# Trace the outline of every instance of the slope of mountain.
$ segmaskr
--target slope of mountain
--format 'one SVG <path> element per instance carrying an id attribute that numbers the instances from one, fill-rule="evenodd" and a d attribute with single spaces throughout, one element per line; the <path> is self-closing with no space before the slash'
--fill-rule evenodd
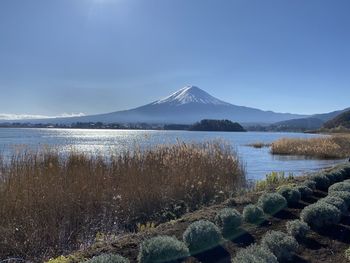
<path id="1" fill-rule="evenodd" d="M 137 123 L 141 122 L 148 123 L 158 123 L 167 124 L 171 123 L 182 124 L 191 124 L 203 119 L 226 119 L 242 123 L 271 123 L 286 120 L 306 117 L 306 115 L 301 115 L 285 113 L 277 113 L 270 111 L 266 111 L 242 106 L 238 106 L 225 102 L 214 97 L 195 86 L 187 86 L 167 97 L 134 109 L 103 114 L 87 116 L 67 118 L 59 118 L 47 120 L 31 120 L 30 123 L 47 123 L 66 124 L 78 122 L 92 122 L 115 123 Z"/>
<path id="2" fill-rule="evenodd" d="M 336 117 L 340 114 L 342 113 L 350 110 L 350 108 L 346 108 L 346 109 L 335 111 L 328 113 L 320 114 L 316 114 L 312 116 L 311 117 L 320 119 L 325 122 L 326 122 Z"/>
<path id="3" fill-rule="evenodd" d="M 340 114 L 334 118 L 328 121 L 324 124 L 324 128 L 330 129 L 340 127 L 342 127 L 350 129 L 350 110 L 348 110 Z"/>
<path id="4" fill-rule="evenodd" d="M 270 129 L 278 131 L 302 131 L 319 129 L 323 125 L 324 121 L 320 119 L 316 118 L 302 118 L 298 119 L 294 119 L 275 123 L 270 126 Z"/>
<path id="5" fill-rule="evenodd" d="M 347 109 L 335 111 L 327 113 L 320 114 L 316 114 L 306 118 L 301 118 L 288 120 L 279 122 L 272 124 L 269 128 L 270 130 L 287 131 L 297 131 L 316 130 L 321 128 L 326 122 L 347 111 L 350 110 L 350 108 L 347 108 Z"/>

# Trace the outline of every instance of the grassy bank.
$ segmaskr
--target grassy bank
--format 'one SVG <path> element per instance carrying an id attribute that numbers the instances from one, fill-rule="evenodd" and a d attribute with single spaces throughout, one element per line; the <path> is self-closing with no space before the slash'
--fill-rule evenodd
<path id="1" fill-rule="evenodd" d="M 72 152 L 62 158 L 56 151 L 45 151 L 36 153 L 24 152 L 14 154 L 10 162 L 0 162 L 0 177 L 0 258 L 17 257 L 28 259 L 47 257 L 67 252 L 89 242 L 99 232 L 109 233 L 110 232 L 119 233 L 125 230 L 134 230 L 140 223 L 165 221 L 175 218 L 186 212 L 195 210 L 201 206 L 221 201 L 227 198 L 237 189 L 245 185 L 245 175 L 237 156 L 230 146 L 214 142 L 199 144 L 178 144 L 171 146 L 163 146 L 143 151 L 137 150 L 105 157 L 93 157 Z"/>
<path id="2" fill-rule="evenodd" d="M 134 234 L 105 236 L 99 236 L 93 245 L 81 249 L 70 255 L 64 256 L 49 262 L 56 263 L 79 263 L 94 257 L 103 257 L 106 253 L 119 254 L 132 262 L 169 262 L 168 258 L 177 259 L 183 255 L 187 245 L 191 252 L 184 259 L 177 261 L 186 263 L 239 262 L 291 262 L 316 263 L 347 262 L 345 252 L 349 248 L 350 240 L 350 225 L 348 208 L 350 203 L 350 166 L 340 165 L 333 168 L 304 176 L 293 178 L 278 176 L 278 180 L 266 179 L 264 191 L 254 191 L 231 198 L 222 203 L 204 208 L 187 214 L 180 218 Z M 259 253 L 258 248 L 263 248 L 265 253 L 270 251 L 278 260 L 273 257 L 268 261 L 263 255 Z M 191 250 L 192 241 L 187 238 L 190 229 L 191 237 L 202 248 L 198 250 Z M 140 256 L 148 253 L 159 260 L 140 260 Z M 223 223 L 232 231 L 227 233 L 223 227 Z M 145 244 L 151 244 L 149 250 L 143 249 Z M 163 236 L 171 237 L 172 241 L 167 241 Z M 254 249 L 248 247 L 254 243 Z M 276 174 L 268 177 L 276 178 Z M 199 225 L 203 227 L 194 228 Z"/>
<path id="3" fill-rule="evenodd" d="M 310 138 L 303 139 L 285 138 L 278 140 L 272 143 L 271 148 L 271 154 L 290 155 L 300 155 L 319 158 L 325 159 L 342 158 L 346 158 L 350 157 L 350 135 L 333 135 L 328 137 Z"/>

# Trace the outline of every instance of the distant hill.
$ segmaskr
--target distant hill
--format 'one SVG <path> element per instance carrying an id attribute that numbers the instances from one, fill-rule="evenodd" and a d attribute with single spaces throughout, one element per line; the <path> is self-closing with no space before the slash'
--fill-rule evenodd
<path id="1" fill-rule="evenodd" d="M 300 119 L 294 119 L 286 121 L 278 122 L 270 126 L 271 129 L 279 131 L 302 131 L 319 129 L 324 123 L 324 121 L 320 119 L 316 118 L 302 118 Z"/>
<path id="2" fill-rule="evenodd" d="M 310 117 L 315 118 L 316 118 L 321 120 L 325 122 L 326 122 L 336 117 L 340 114 L 342 113 L 350 110 L 350 108 L 346 108 L 346 109 L 335 111 L 327 113 L 320 114 L 316 114 Z"/>
<path id="3" fill-rule="evenodd" d="M 337 128 L 339 127 L 343 127 L 349 129 L 350 129 L 350 110 L 348 110 L 338 115 L 334 118 L 326 122 L 323 127 L 329 129 Z"/>
<path id="4" fill-rule="evenodd" d="M 307 117 L 306 115 L 302 115 L 286 113 L 278 113 L 270 111 L 265 111 L 248 107 L 235 105 L 225 102 L 214 97 L 197 87 L 193 86 L 186 86 L 169 96 L 146 105 L 136 108 L 128 110 L 96 115 L 66 118 L 45 119 L 35 120 L 24 120 L 21 122 L 62 124 L 99 122 L 106 123 L 134 123 L 191 124 L 203 119 L 225 119 L 242 123 L 272 123 L 291 119 Z"/>
<path id="5" fill-rule="evenodd" d="M 345 112 L 350 109 L 350 108 L 347 108 L 347 109 L 335 111 L 327 113 L 320 114 L 316 114 L 306 118 L 301 118 L 288 120 L 274 123 L 266 128 L 267 130 L 282 131 L 298 131 L 317 130 L 323 127 L 324 124 L 339 115 Z"/>
<path id="6" fill-rule="evenodd" d="M 194 131 L 218 131 L 237 132 L 244 132 L 245 130 L 239 123 L 230 121 L 228 120 L 213 120 L 205 119 L 194 124 L 189 127 L 189 130 Z"/>

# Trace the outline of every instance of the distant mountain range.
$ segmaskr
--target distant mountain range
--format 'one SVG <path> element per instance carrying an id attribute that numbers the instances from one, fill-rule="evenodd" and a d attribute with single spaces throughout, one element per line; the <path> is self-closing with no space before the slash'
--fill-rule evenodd
<path id="1" fill-rule="evenodd" d="M 271 123 L 293 119 L 307 117 L 307 115 L 302 115 L 286 113 L 278 113 L 271 111 L 265 111 L 254 108 L 234 105 L 216 98 L 197 87 L 193 86 L 186 86 L 167 97 L 143 106 L 128 110 L 114 112 L 110 113 L 86 116 L 64 118 L 25 120 L 20 121 L 16 119 L 16 122 L 45 123 L 62 124 L 67 124 L 79 122 L 92 122 L 115 123 L 155 123 L 168 124 L 172 123 L 181 124 L 192 124 L 203 119 L 226 119 L 242 123 Z"/>
<path id="2" fill-rule="evenodd" d="M 332 129 L 336 128 L 341 127 L 345 128 L 350 129 L 350 109 L 346 111 L 345 111 L 338 115 L 334 118 L 326 122 L 323 126 L 328 129 Z"/>
<path id="3" fill-rule="evenodd" d="M 301 118 L 288 120 L 275 123 L 266 128 L 270 130 L 285 131 L 300 131 L 313 130 L 317 130 L 323 127 L 329 122 L 328 126 L 333 126 L 337 124 L 343 120 L 341 117 L 333 122 L 330 121 L 340 116 L 350 110 L 350 108 L 345 109 L 322 114 L 316 114 L 306 118 Z M 328 128 L 330 127 L 325 127 Z"/>
<path id="4" fill-rule="evenodd" d="M 160 124 L 192 124 L 203 119 L 225 119 L 240 123 L 247 127 L 253 124 L 261 124 L 274 130 L 303 130 L 318 129 L 326 122 L 348 109 L 323 114 L 309 115 L 305 115 L 286 113 L 279 113 L 271 111 L 264 111 L 259 109 L 234 105 L 216 98 L 196 86 L 187 86 L 164 98 L 143 106 L 128 110 L 114 112 L 110 113 L 86 116 L 64 117 L 46 119 L 4 120 L 0 120 L 0 122 L 8 122 L 24 123 L 39 124 L 37 123 L 50 124 L 69 125 L 73 123 L 95 123 L 99 122 L 107 124 L 114 123 L 137 123 Z"/>

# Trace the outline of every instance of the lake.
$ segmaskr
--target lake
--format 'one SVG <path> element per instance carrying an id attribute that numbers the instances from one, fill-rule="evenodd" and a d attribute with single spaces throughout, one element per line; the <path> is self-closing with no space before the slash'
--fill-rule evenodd
<path id="1" fill-rule="evenodd" d="M 198 142 L 208 140 L 220 139 L 232 144 L 237 151 L 246 168 L 248 178 L 253 180 L 264 178 L 266 174 L 275 171 L 283 171 L 287 173 L 292 173 L 296 175 L 327 167 L 343 161 L 344 160 L 323 160 L 307 159 L 303 157 L 291 156 L 283 156 L 271 155 L 268 147 L 257 149 L 246 145 L 248 144 L 258 142 L 270 143 L 280 138 L 286 137 L 293 138 L 309 138 L 321 135 L 297 133 L 253 132 L 201 132 L 179 131 L 110 130 L 67 129 L 32 129 L 0 128 L 0 149 L 3 155 L 7 155 L 15 150 L 24 147 L 35 150 L 44 146 L 54 146 L 62 152 L 67 152 L 73 149 L 82 152 L 92 154 L 107 154 L 111 152 L 121 152 L 132 149 L 136 145 L 143 147 L 151 147 L 155 145 L 176 143 L 177 141 L 194 142 Z"/>

